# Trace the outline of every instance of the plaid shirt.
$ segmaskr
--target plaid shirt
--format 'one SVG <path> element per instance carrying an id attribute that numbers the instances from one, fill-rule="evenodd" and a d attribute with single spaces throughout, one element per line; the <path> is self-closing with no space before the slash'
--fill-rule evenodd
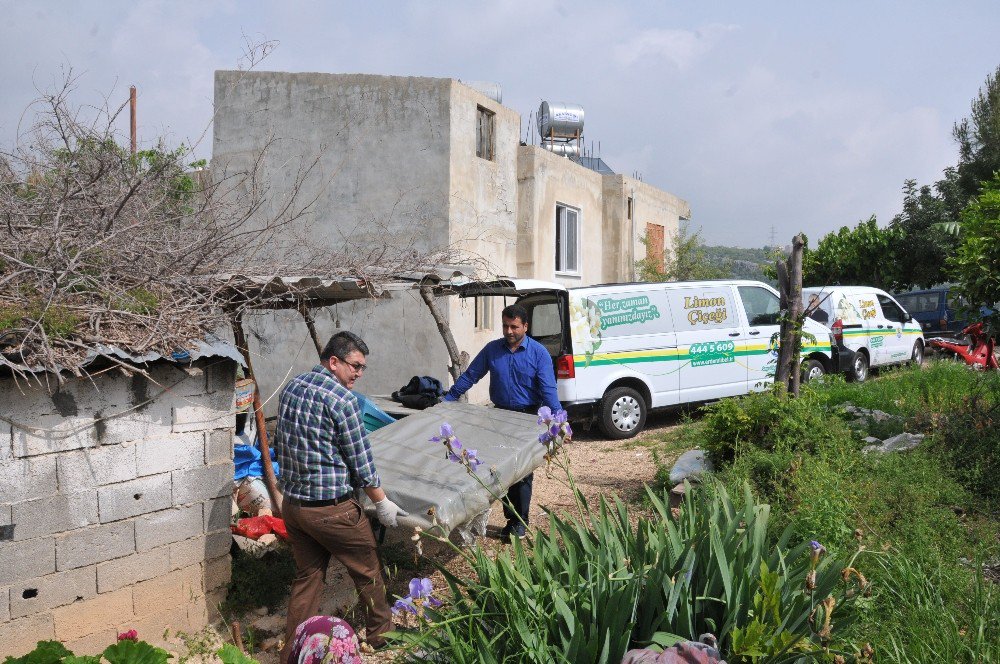
<path id="1" fill-rule="evenodd" d="M 284 495 L 302 500 L 329 500 L 342 497 L 358 487 L 379 487 L 380 483 L 362 421 L 357 399 L 329 370 L 317 364 L 310 372 L 299 375 L 287 383 L 280 397 L 274 449 L 281 469 L 279 480 Z"/>

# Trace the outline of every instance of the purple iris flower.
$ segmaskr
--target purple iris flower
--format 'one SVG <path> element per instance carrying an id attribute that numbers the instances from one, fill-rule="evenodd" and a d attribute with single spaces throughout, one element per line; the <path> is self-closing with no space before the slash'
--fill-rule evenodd
<path id="1" fill-rule="evenodd" d="M 475 469 L 479 465 L 483 463 L 477 456 L 477 450 L 473 449 L 466 449 L 465 454 L 465 459 L 469 465 L 471 469 Z"/>
<path id="2" fill-rule="evenodd" d="M 540 425 L 546 423 L 552 419 L 552 412 L 550 408 L 546 406 L 541 406 L 537 412 L 538 418 L 537 423 Z"/>
<path id="3" fill-rule="evenodd" d="M 413 600 L 409 597 L 397 599 L 392 608 L 392 613 L 408 612 L 413 614 L 417 614 L 417 609 L 413 603 Z"/>
<path id="4" fill-rule="evenodd" d="M 452 437 L 454 434 L 451 425 L 447 423 L 442 423 L 440 430 L 441 437 L 446 438 Z"/>
<path id="5" fill-rule="evenodd" d="M 419 613 L 423 606 L 427 606 L 436 607 L 441 606 L 442 602 L 433 596 L 433 586 L 430 578 L 413 578 L 409 583 L 409 592 L 407 596 L 398 599 L 393 606 L 393 611 L 397 613 L 403 611 L 415 614 Z"/>
<path id="6" fill-rule="evenodd" d="M 568 418 L 568 413 L 564 410 L 560 410 L 553 416 L 553 421 L 558 424 L 562 424 L 567 422 Z"/>

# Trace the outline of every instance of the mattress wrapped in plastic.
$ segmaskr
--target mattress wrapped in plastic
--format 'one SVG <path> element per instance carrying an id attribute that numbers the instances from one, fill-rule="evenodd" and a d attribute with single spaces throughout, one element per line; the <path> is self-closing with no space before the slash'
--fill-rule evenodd
<path id="1" fill-rule="evenodd" d="M 444 535 L 485 511 L 496 498 L 505 495 L 508 487 L 544 463 L 545 448 L 537 439 L 543 429 L 537 423 L 537 416 L 458 402 L 444 402 L 391 423 L 369 434 L 369 440 L 386 495 L 410 515 L 399 519 L 399 527 L 429 529 L 436 524 Z M 462 445 L 475 450 L 482 463 L 475 471 L 486 487 L 469 474 L 465 466 L 447 459 L 444 444 L 429 441 L 431 437 L 438 436 L 443 423 L 449 424 Z"/>

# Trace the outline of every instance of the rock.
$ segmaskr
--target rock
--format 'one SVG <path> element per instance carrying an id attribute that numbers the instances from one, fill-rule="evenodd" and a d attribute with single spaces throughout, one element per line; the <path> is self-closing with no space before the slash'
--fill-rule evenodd
<path id="1" fill-rule="evenodd" d="M 258 632 L 269 635 L 280 635 L 284 633 L 286 622 L 285 616 L 279 615 L 267 615 L 256 619 L 252 623 L 252 627 Z"/>
<path id="2" fill-rule="evenodd" d="M 877 410 L 873 410 L 868 413 L 868 416 L 876 422 L 883 422 L 898 419 L 896 416 L 890 414 L 883 411 Z"/>
<path id="3" fill-rule="evenodd" d="M 693 482 L 697 482 L 702 474 L 713 472 L 714 468 L 711 462 L 706 458 L 705 451 L 700 449 L 694 449 L 683 453 L 677 460 L 671 469 L 669 477 L 670 482 L 675 485 L 681 483 L 685 480 Z"/>
<path id="4" fill-rule="evenodd" d="M 271 637 L 263 641 L 260 645 L 260 650 L 264 652 L 277 652 L 282 647 L 282 638 L 277 636 Z"/>
<path id="5" fill-rule="evenodd" d="M 270 613 L 267 607 L 259 607 L 255 609 L 252 612 L 255 616 L 260 617 L 266 616 Z"/>
<path id="6" fill-rule="evenodd" d="M 681 483 L 674 486 L 671 490 L 669 496 L 669 508 L 678 508 L 682 503 L 686 493 L 685 484 Z"/>
<path id="7" fill-rule="evenodd" d="M 862 448 L 862 452 L 866 454 L 876 452 L 882 454 L 894 452 L 908 451 L 918 446 L 924 438 L 924 434 L 913 434 L 904 432 L 880 442 L 876 444 L 869 445 Z M 868 442 L 867 437 L 864 441 Z"/>
<path id="8" fill-rule="evenodd" d="M 862 440 L 869 445 L 879 446 L 882 442 L 882 440 L 876 437 L 872 436 L 867 436 Z"/>

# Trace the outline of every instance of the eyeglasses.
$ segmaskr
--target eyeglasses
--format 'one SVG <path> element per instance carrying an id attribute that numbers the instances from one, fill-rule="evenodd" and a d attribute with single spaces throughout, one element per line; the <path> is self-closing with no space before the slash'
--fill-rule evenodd
<path id="1" fill-rule="evenodd" d="M 360 363 L 350 362 L 338 356 L 334 356 L 341 362 L 352 368 L 355 373 L 360 374 L 364 372 L 369 366 L 365 363 Z"/>

